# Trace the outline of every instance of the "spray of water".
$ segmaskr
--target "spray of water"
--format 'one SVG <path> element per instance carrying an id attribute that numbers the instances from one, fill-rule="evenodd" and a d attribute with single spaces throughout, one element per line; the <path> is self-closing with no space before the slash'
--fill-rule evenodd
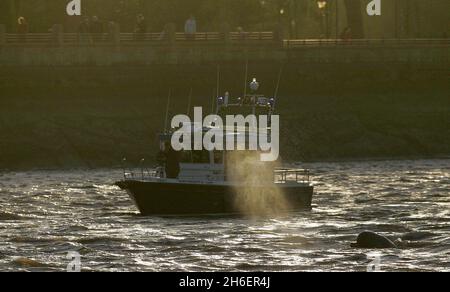
<path id="1" fill-rule="evenodd" d="M 274 184 L 274 169 L 277 165 L 277 163 L 260 162 L 260 157 L 258 152 L 236 151 L 227 156 L 227 172 L 228 178 L 235 182 L 235 189 L 234 187 L 235 198 L 234 203 L 236 208 L 242 214 L 252 217 L 280 215 L 288 210 L 289 205 L 281 189 Z"/>

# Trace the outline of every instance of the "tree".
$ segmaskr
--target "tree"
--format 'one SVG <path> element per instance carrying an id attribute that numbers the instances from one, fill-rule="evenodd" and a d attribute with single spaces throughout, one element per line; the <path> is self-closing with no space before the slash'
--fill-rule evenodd
<path id="1" fill-rule="evenodd" d="M 6 3 L 6 12 L 9 14 L 5 17 L 6 19 L 7 29 L 12 32 L 15 28 L 17 24 L 17 21 L 18 11 L 20 8 L 20 0 L 7 0 Z"/>
<path id="2" fill-rule="evenodd" d="M 348 25 L 351 29 L 353 38 L 357 38 L 357 39 L 365 37 L 364 36 L 364 31 L 362 14 L 362 10 L 361 1 L 359 0 L 345 0 L 345 4 L 347 12 L 347 19 Z"/>

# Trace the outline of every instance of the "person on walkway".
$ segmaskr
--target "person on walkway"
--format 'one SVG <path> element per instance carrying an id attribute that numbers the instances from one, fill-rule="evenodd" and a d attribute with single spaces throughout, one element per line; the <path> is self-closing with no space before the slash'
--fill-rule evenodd
<path id="1" fill-rule="evenodd" d="M 143 40 L 147 31 L 147 26 L 145 18 L 143 14 L 141 14 L 137 15 L 135 30 L 134 31 L 136 40 Z"/>
<path id="2" fill-rule="evenodd" d="M 93 16 L 92 19 L 92 21 L 90 25 L 90 32 L 92 35 L 94 43 L 95 42 L 101 41 L 103 38 L 104 29 L 103 24 L 99 19 L 97 16 Z"/>
<path id="3" fill-rule="evenodd" d="M 350 27 L 346 27 L 342 33 L 341 32 L 341 36 L 340 36 L 343 41 L 348 42 L 352 40 L 352 31 Z"/>
<path id="4" fill-rule="evenodd" d="M 29 31 L 29 28 L 28 23 L 24 17 L 19 17 L 18 19 L 17 32 L 19 35 L 20 42 L 21 41 L 26 41 L 26 37 Z"/>
<path id="5" fill-rule="evenodd" d="M 195 40 L 195 35 L 197 32 L 197 23 L 195 18 L 192 14 L 189 19 L 186 21 L 185 26 L 185 31 L 186 39 L 189 40 Z"/>
<path id="6" fill-rule="evenodd" d="M 80 44 L 86 45 L 90 45 L 92 43 L 91 34 L 91 26 L 90 21 L 88 17 L 85 17 L 78 27 L 78 31 L 79 39 Z"/>

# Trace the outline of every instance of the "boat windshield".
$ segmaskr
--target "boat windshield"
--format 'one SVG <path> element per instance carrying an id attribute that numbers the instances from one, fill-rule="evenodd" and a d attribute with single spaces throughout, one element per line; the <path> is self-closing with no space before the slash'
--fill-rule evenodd
<path id="1" fill-rule="evenodd" d="M 267 106 L 245 105 L 230 105 L 225 107 L 221 107 L 218 113 L 218 115 L 222 117 L 223 118 L 227 115 L 240 115 L 247 116 L 253 114 L 257 116 L 262 115 L 268 115 L 270 114 L 270 110 L 271 108 Z"/>
<path id="2" fill-rule="evenodd" d="M 210 152 L 205 150 L 201 150 L 203 151 L 182 151 L 181 158 L 181 163 L 185 163 L 204 164 L 209 164 L 210 162 Z"/>

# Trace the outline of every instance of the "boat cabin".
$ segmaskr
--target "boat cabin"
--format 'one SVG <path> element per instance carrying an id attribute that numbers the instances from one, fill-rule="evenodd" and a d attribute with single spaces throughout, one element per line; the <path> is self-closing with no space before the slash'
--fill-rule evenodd
<path id="1" fill-rule="evenodd" d="M 249 175 L 271 183 L 287 183 L 294 175 L 295 183 L 309 181 L 309 175 L 302 170 L 289 170 L 276 168 L 277 162 L 261 162 L 261 150 L 238 150 L 231 151 L 225 150 L 221 151 L 217 150 L 211 151 L 204 150 L 176 151 L 171 147 L 171 140 L 174 133 L 181 129 L 172 129 L 172 130 L 159 135 L 159 143 L 158 166 L 155 172 L 146 171 L 150 179 L 156 179 L 173 180 L 178 182 L 199 183 L 220 183 L 246 181 Z M 267 141 L 270 141 L 271 124 L 270 119 L 274 111 L 275 103 L 275 98 L 267 97 L 256 93 L 260 84 L 254 79 L 250 86 L 252 93 L 233 99 L 227 93 L 222 97 L 217 97 L 216 115 L 224 119 L 228 116 L 240 115 L 244 116 L 253 115 L 257 117 L 264 115 L 268 115 L 268 124 L 266 129 Z M 241 128 L 233 127 L 231 134 L 225 128 L 224 139 L 233 134 L 235 142 L 239 136 L 245 136 L 246 149 L 251 136 L 260 134 L 247 127 Z M 188 125 L 184 124 L 183 128 L 189 129 L 194 142 L 195 133 L 202 132 L 202 137 L 213 128 L 198 124 L 192 123 Z M 146 176 L 142 170 L 142 180 Z M 195 149 L 192 144 L 190 149 Z"/>

